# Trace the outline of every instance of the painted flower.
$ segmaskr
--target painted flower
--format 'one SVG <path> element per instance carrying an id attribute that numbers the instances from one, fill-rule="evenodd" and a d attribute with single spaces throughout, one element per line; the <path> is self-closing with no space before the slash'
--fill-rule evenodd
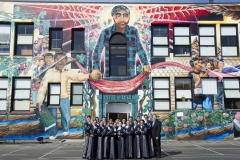
<path id="1" fill-rule="evenodd" d="M 94 32 L 90 32 L 89 38 L 90 37 L 91 38 L 95 36 Z"/>
<path id="2" fill-rule="evenodd" d="M 203 116 L 199 116 L 198 119 L 198 121 L 201 121 L 199 122 L 203 121 Z"/>
<path id="3" fill-rule="evenodd" d="M 223 117 L 225 118 L 230 116 L 229 115 L 228 113 L 223 113 Z"/>
<path id="4" fill-rule="evenodd" d="M 112 19 L 108 19 L 108 23 L 109 25 L 112 21 Z"/>
<path id="5" fill-rule="evenodd" d="M 168 119 L 166 119 L 165 123 L 168 124 L 170 123 L 170 120 Z"/>
<path id="6" fill-rule="evenodd" d="M 193 123 L 197 122 L 195 121 L 197 120 L 192 120 Z"/>
<path id="7" fill-rule="evenodd" d="M 237 112 L 235 116 L 235 118 L 236 120 L 240 120 L 240 112 Z"/>
<path id="8" fill-rule="evenodd" d="M 143 40 L 147 41 L 148 39 L 148 35 L 146 34 L 144 34 L 142 38 L 143 38 Z"/>
<path id="9" fill-rule="evenodd" d="M 203 115 L 207 118 L 210 116 L 208 115 L 210 114 L 206 113 Z"/>
<path id="10" fill-rule="evenodd" d="M 184 126 L 183 124 L 184 128 L 188 128 L 188 124 L 184 124 Z"/>
<path id="11" fill-rule="evenodd" d="M 192 118 L 196 117 L 196 113 L 192 113 L 191 116 Z"/>
<path id="12" fill-rule="evenodd" d="M 163 130 L 166 132 L 168 132 L 169 131 L 169 127 L 167 125 L 166 128 L 165 126 Z"/>
<path id="13" fill-rule="evenodd" d="M 169 132 L 172 132 L 173 130 L 173 128 L 171 127 L 169 127 Z"/>
<path id="14" fill-rule="evenodd" d="M 144 24 L 143 27 L 146 28 L 149 26 L 146 24 Z"/>
<path id="15" fill-rule="evenodd" d="M 182 120 L 186 119 L 186 116 L 182 116 L 181 119 Z"/>
<path id="16" fill-rule="evenodd" d="M 93 30 L 98 28 L 98 24 L 93 24 L 91 27 L 92 31 Z"/>
<path id="17" fill-rule="evenodd" d="M 139 25 L 140 23 L 136 21 L 135 20 L 134 25 Z"/>

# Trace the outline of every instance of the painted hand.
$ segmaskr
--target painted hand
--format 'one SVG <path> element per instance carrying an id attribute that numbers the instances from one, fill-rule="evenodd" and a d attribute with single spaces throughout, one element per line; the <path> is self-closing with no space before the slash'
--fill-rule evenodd
<path id="1" fill-rule="evenodd" d="M 96 82 L 101 79 L 102 79 L 102 72 L 101 74 L 100 70 L 95 70 L 97 69 L 93 70 L 92 71 L 90 77 L 90 79 Z"/>
<path id="2" fill-rule="evenodd" d="M 192 73 L 194 80 L 197 81 L 201 78 L 200 77 L 198 74 Z"/>
<path id="3" fill-rule="evenodd" d="M 41 110 L 42 103 L 38 103 L 37 106 L 39 110 L 40 112 Z"/>
<path id="4" fill-rule="evenodd" d="M 200 73 L 200 77 L 208 77 L 208 71 L 209 73 L 208 69 L 205 73 Z"/>
<path id="5" fill-rule="evenodd" d="M 151 67 L 152 66 L 144 65 L 142 69 L 144 74 L 145 75 L 146 75 L 150 74 L 152 70 Z"/>

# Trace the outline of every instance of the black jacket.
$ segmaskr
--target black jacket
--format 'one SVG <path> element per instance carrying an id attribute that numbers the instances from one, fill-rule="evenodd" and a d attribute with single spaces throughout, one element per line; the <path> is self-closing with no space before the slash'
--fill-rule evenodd
<path id="1" fill-rule="evenodd" d="M 152 127 L 152 138 L 155 139 L 156 139 L 156 137 L 160 138 L 161 134 L 160 136 L 161 132 L 161 122 L 157 120 L 156 120 L 153 126 Z M 152 123 L 153 125 L 153 122 Z"/>

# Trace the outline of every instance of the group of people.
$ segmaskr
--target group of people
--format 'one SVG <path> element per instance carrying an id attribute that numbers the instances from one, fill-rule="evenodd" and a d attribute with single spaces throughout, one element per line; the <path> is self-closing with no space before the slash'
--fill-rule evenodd
<path id="1" fill-rule="evenodd" d="M 141 120 L 139 117 L 133 121 L 131 116 L 128 120 L 124 119 L 120 120 L 116 118 L 115 122 L 111 119 L 107 122 L 105 116 L 99 121 L 97 117 L 91 122 L 91 116 L 87 116 L 87 120 L 84 125 L 85 133 L 86 136 L 82 159 L 99 159 L 97 160 L 106 159 L 132 159 L 130 158 L 139 159 L 144 158 L 146 159 L 155 157 L 160 158 L 161 156 L 161 141 L 160 143 L 161 135 L 161 122 L 157 120 L 156 115 L 153 115 L 153 119 L 151 122 L 148 118 L 148 115 L 144 115 L 144 119 Z M 151 143 L 151 139 L 153 142 L 153 150 Z"/>

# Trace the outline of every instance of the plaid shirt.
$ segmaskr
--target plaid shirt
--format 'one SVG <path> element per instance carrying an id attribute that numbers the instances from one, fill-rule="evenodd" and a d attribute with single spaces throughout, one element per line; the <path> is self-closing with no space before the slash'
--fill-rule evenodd
<path id="1" fill-rule="evenodd" d="M 110 39 L 113 33 L 117 32 L 115 23 L 113 26 L 107 28 L 102 31 L 98 40 L 95 48 L 92 55 L 93 59 L 93 69 L 101 69 L 100 66 L 103 48 L 105 48 L 105 52 L 104 73 L 104 79 L 115 80 L 123 80 L 130 79 L 136 76 L 136 53 L 137 53 L 142 65 L 149 65 L 149 61 L 148 61 L 146 52 L 143 47 L 139 37 L 138 31 L 135 27 L 129 26 L 127 26 L 124 34 L 125 34 L 127 41 L 127 76 L 115 77 L 109 75 L 109 45 Z"/>

